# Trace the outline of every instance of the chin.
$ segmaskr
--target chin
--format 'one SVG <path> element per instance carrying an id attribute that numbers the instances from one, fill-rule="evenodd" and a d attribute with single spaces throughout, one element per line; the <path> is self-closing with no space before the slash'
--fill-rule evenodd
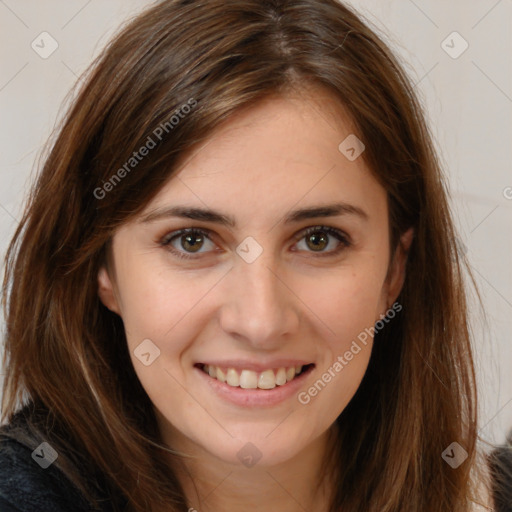
<path id="1" fill-rule="evenodd" d="M 233 436 L 221 435 L 215 439 L 210 438 L 198 440 L 203 449 L 215 457 L 229 464 L 233 464 L 237 466 L 251 468 L 256 466 L 260 468 L 269 468 L 283 463 L 292 459 L 308 446 L 312 439 L 306 428 L 301 429 L 297 426 L 293 425 L 284 426 L 285 421 L 279 426 L 281 419 L 272 425 L 266 423 L 261 425 L 251 424 L 240 424 L 227 428 Z"/>

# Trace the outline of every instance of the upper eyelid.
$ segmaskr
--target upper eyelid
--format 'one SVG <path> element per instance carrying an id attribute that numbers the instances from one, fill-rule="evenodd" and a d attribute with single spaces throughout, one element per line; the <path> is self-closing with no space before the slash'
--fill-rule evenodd
<path id="1" fill-rule="evenodd" d="M 342 229 L 330 226 L 322 225 L 313 225 L 304 228 L 300 230 L 295 234 L 293 236 L 294 239 L 299 239 L 308 234 L 308 232 L 318 231 L 322 231 L 322 229 L 328 232 L 328 234 L 333 235 L 337 234 L 339 235 L 348 241 L 350 241 L 350 236 Z"/>

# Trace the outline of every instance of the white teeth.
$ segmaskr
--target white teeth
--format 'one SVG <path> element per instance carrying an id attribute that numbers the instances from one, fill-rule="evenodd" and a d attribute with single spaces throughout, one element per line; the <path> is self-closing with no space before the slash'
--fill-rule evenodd
<path id="1" fill-rule="evenodd" d="M 254 389 L 258 387 L 258 376 L 256 372 L 248 370 L 242 370 L 240 377 L 239 384 L 241 388 L 248 389 Z"/>
<path id="2" fill-rule="evenodd" d="M 238 387 L 240 385 L 240 381 L 239 376 L 235 369 L 231 368 L 229 368 L 227 372 L 226 380 L 227 384 L 234 387 Z"/>
<path id="3" fill-rule="evenodd" d="M 276 375 L 275 381 L 276 385 L 284 385 L 287 381 L 286 373 L 286 369 L 284 368 L 279 368 Z"/>
<path id="4" fill-rule="evenodd" d="M 270 370 L 264 370 L 266 371 L 260 373 L 258 381 L 258 387 L 261 389 L 271 389 L 275 387 L 276 385 L 276 378 L 273 370 L 269 369 Z"/>
<path id="5" fill-rule="evenodd" d="M 226 382 L 226 375 L 222 370 L 221 368 L 217 367 L 217 374 L 216 378 L 221 382 Z"/>
<path id="6" fill-rule="evenodd" d="M 260 373 L 244 369 L 239 373 L 233 368 L 228 368 L 226 372 L 219 367 L 208 365 L 203 365 L 203 370 L 212 377 L 233 387 L 240 387 L 246 389 L 256 389 L 256 388 L 268 390 L 275 388 L 277 386 L 281 386 L 294 379 L 302 370 L 302 365 L 287 368 L 283 367 L 277 369 L 275 373 L 273 369 L 268 369 Z"/>

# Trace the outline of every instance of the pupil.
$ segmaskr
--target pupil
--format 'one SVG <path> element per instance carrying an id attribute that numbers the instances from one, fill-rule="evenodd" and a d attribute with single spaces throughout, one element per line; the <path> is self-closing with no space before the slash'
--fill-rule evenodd
<path id="1" fill-rule="evenodd" d="M 201 235 L 196 236 L 188 234 L 183 236 L 182 240 L 184 240 L 184 244 L 182 244 L 184 248 L 184 249 L 189 250 L 193 252 L 195 252 L 200 249 L 202 244 L 201 241 Z M 194 247 L 194 245 L 193 244 L 199 244 Z"/>
<path id="2" fill-rule="evenodd" d="M 327 237 L 325 233 L 317 233 L 310 235 L 308 238 L 308 246 L 310 241 L 312 244 L 311 248 L 316 251 L 325 248 L 325 247 L 328 243 Z"/>

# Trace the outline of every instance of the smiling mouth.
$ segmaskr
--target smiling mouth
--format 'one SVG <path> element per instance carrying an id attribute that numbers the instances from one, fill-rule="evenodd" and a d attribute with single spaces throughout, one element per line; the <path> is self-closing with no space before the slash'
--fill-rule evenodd
<path id="1" fill-rule="evenodd" d="M 232 368 L 222 368 L 215 366 L 198 363 L 195 366 L 214 379 L 235 388 L 270 390 L 284 385 L 302 375 L 310 372 L 315 365 L 311 364 L 284 368 L 268 369 L 261 372 L 257 372 L 245 369 L 239 370 Z"/>

